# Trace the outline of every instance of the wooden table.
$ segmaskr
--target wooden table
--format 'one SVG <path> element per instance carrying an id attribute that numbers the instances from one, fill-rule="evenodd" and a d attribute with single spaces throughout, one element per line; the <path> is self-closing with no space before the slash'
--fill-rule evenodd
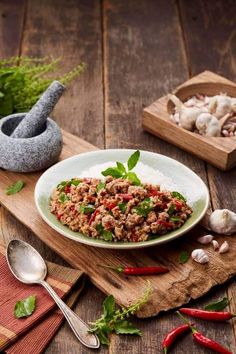
<path id="1" fill-rule="evenodd" d="M 55 120 L 65 129 L 85 139 L 101 148 L 140 148 L 161 153 L 175 158 L 190 167 L 208 183 L 211 195 L 213 208 L 227 208 L 235 210 L 236 190 L 236 169 L 224 173 L 180 150 L 142 131 L 141 126 L 141 113 L 143 108 L 190 77 L 206 69 L 211 70 L 236 81 L 236 20 L 236 4 L 234 0 L 220 1 L 205 1 L 197 0 L 191 3 L 187 0 L 129 0 L 123 1 L 109 0 L 28 0 L 0 0 L 0 58 L 19 55 L 63 57 L 64 67 L 70 69 L 82 60 L 87 63 L 86 71 L 71 87 L 59 103 L 54 113 Z M 171 313 L 159 317 L 136 322 L 143 331 L 143 337 L 112 336 L 109 349 L 103 347 L 99 352 L 112 354 L 133 353 L 160 353 L 160 341 L 169 329 L 180 323 L 176 315 Z M 0 206 L 0 238 L 7 242 L 15 236 L 25 239 L 38 249 L 46 259 L 63 264 L 63 260 L 49 249 Z M 93 320 L 99 316 L 104 295 L 88 282 L 75 310 L 86 320 Z M 221 342 L 236 352 L 236 321 L 229 324 L 213 324 L 198 322 L 199 326 L 208 336 Z M 65 323 L 45 353 L 91 353 L 77 342 Z M 233 281 L 217 289 L 198 301 L 193 304 L 199 307 L 217 297 L 228 296 L 231 300 L 230 309 L 236 313 L 236 287 Z M 191 337 L 184 337 L 173 349 L 172 353 L 209 353 L 192 342 Z"/>

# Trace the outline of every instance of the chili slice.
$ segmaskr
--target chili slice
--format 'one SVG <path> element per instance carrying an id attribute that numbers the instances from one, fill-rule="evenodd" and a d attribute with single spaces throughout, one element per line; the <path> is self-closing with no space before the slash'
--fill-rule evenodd
<path id="1" fill-rule="evenodd" d="M 119 197 L 123 199 L 123 200 L 128 202 L 129 201 L 134 198 L 133 197 L 133 196 L 129 194 L 118 194 Z"/>
<path id="2" fill-rule="evenodd" d="M 94 221 L 96 217 L 99 213 L 99 211 L 97 208 L 91 216 L 89 221 L 89 225 L 91 225 L 93 221 Z"/>
<path id="3" fill-rule="evenodd" d="M 131 267 L 119 266 L 117 267 L 102 265 L 99 266 L 106 268 L 111 269 L 119 273 L 121 273 L 127 275 L 149 275 L 160 274 L 169 272 L 169 269 L 165 267 L 157 266 L 138 267 Z"/>

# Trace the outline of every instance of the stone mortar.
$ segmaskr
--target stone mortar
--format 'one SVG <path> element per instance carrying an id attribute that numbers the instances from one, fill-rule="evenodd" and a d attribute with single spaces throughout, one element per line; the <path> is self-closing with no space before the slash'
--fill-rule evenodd
<path id="1" fill-rule="evenodd" d="M 37 136 L 30 138 L 14 138 L 10 136 L 11 134 L 27 113 L 18 113 L 16 114 L 10 115 L 0 120 L 0 168 L 17 172 L 31 172 L 40 170 L 48 167 L 57 161 L 62 149 L 62 135 L 59 127 L 52 119 L 48 118 L 47 119 L 44 126 Z"/>

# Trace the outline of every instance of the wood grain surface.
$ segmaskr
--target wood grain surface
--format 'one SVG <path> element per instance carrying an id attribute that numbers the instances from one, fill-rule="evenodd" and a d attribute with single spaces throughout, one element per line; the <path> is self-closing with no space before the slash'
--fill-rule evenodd
<path id="1" fill-rule="evenodd" d="M 189 0 L 155 0 L 123 1 L 119 0 L 99 1 L 74 1 L 0 0 L 0 56 L 5 57 L 20 54 L 63 56 L 64 64 L 68 69 L 82 60 L 89 64 L 86 71 L 67 93 L 55 111 L 54 118 L 67 130 L 89 141 L 96 146 L 141 148 L 162 153 L 177 159 L 191 168 L 209 183 L 213 208 L 226 207 L 235 210 L 236 186 L 236 169 L 226 173 L 220 171 L 185 152 L 140 130 L 142 109 L 192 76 L 204 70 L 214 71 L 234 81 L 236 80 L 235 47 L 235 20 L 236 6 L 234 0 L 208 1 L 196 0 L 189 5 Z M 143 331 L 143 337 L 112 336 L 109 349 L 103 348 L 99 352 L 117 354 L 129 353 L 134 354 L 145 352 L 152 354 L 161 353 L 160 346 L 161 341 L 166 332 L 180 323 L 176 315 L 170 314 L 146 320 L 137 320 L 137 324 Z M 6 242 L 15 235 L 29 242 L 38 249 L 45 258 L 61 264 L 66 263 L 4 209 L 0 208 L 1 238 Z M 75 310 L 84 318 L 92 321 L 99 316 L 104 295 L 89 283 Z M 208 336 L 223 343 L 236 353 L 234 322 L 227 324 L 213 324 L 197 321 L 198 327 Z M 77 342 L 65 324 L 48 348 L 46 353 L 92 353 Z M 233 281 L 224 286 L 216 288 L 201 299 L 191 304 L 200 307 L 212 300 L 225 295 L 232 299 L 230 305 L 231 310 L 236 312 L 236 287 Z M 210 352 L 193 343 L 189 335 L 179 340 L 173 348 L 172 352 L 177 354 L 188 353 L 198 354 Z"/>

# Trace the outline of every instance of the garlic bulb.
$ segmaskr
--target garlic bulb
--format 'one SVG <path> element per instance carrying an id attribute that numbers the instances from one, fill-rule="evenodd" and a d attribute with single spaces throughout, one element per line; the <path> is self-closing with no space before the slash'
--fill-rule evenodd
<path id="1" fill-rule="evenodd" d="M 201 264 L 204 264 L 209 262 L 209 258 L 208 256 L 203 249 L 196 249 L 192 252 L 191 256 L 194 261 Z"/>
<path id="2" fill-rule="evenodd" d="M 194 130 L 196 120 L 199 115 L 204 111 L 205 111 L 205 108 L 202 109 L 198 107 L 186 107 L 177 96 L 171 94 L 170 99 L 175 105 L 176 109 L 179 113 L 179 119 L 181 127 L 187 130 L 192 131 Z"/>
<path id="3" fill-rule="evenodd" d="M 215 251 L 219 249 L 219 244 L 216 240 L 212 240 L 212 244 Z"/>
<path id="4" fill-rule="evenodd" d="M 229 245 L 227 241 L 226 241 L 220 246 L 219 253 L 221 254 L 225 253 L 229 251 Z"/>
<path id="5" fill-rule="evenodd" d="M 207 244 L 211 243 L 213 239 L 213 235 L 212 235 L 208 234 L 210 235 L 205 235 L 198 238 L 197 241 L 202 244 Z"/>
<path id="6" fill-rule="evenodd" d="M 221 131 L 221 127 L 219 122 L 217 118 L 212 115 L 208 113 L 202 113 L 197 117 L 196 122 L 196 127 L 201 135 L 208 136 L 220 136 Z"/>
<path id="7" fill-rule="evenodd" d="M 218 210 L 220 209 L 216 210 L 210 215 L 209 220 L 209 225 L 211 230 L 219 234 L 223 234 L 230 235 L 236 232 L 236 213 L 233 212 L 227 209 Z"/>
<path id="8" fill-rule="evenodd" d="M 218 119 L 222 117 L 231 111 L 231 98 L 225 95 L 216 95 L 211 98 L 209 104 L 209 112 L 214 114 Z"/>

